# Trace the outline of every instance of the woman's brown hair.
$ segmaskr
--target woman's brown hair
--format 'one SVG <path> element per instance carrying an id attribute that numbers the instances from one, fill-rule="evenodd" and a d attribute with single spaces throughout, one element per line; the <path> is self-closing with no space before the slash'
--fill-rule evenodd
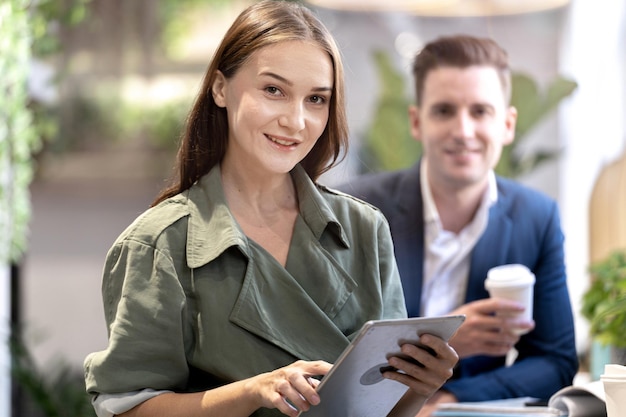
<path id="1" fill-rule="evenodd" d="M 307 173 L 314 180 L 340 162 L 348 147 L 348 130 L 345 109 L 344 80 L 343 66 L 338 48 L 330 32 L 308 8 L 298 3 L 281 0 L 264 0 L 250 6 L 240 14 L 226 33 L 205 74 L 202 87 L 188 116 L 178 151 L 176 173 L 171 185 L 162 190 L 152 205 L 156 204 L 189 188 L 224 158 L 228 144 L 228 126 L 226 109 L 217 106 L 210 91 L 218 70 L 227 78 L 232 77 L 253 53 L 264 47 L 285 41 L 301 40 L 313 42 L 329 54 L 334 68 L 334 82 L 327 125 L 323 133 L 307 156 L 300 162 Z"/>

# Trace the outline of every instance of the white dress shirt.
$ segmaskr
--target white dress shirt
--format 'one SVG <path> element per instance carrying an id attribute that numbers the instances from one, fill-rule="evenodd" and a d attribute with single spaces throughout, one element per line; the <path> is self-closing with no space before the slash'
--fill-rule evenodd
<path id="1" fill-rule="evenodd" d="M 426 160 L 422 159 L 420 170 L 424 217 L 424 246 L 425 250 L 424 257 L 423 285 L 421 303 L 421 316 L 437 316 L 446 315 L 464 303 L 471 258 L 471 251 L 486 228 L 488 221 L 489 209 L 497 200 L 497 188 L 494 171 L 490 171 L 488 178 L 488 186 L 473 220 L 468 224 L 457 234 L 443 229 L 437 209 L 429 185 L 426 166 Z"/>

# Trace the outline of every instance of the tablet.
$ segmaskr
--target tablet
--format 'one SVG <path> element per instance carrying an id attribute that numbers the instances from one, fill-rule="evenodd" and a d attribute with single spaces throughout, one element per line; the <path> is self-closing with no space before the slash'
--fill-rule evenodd
<path id="1" fill-rule="evenodd" d="M 317 388 L 321 401 L 317 406 L 313 406 L 306 412 L 300 412 L 298 416 L 309 417 L 351 417 L 385 417 L 407 390 L 407 386 L 395 381 L 383 378 L 381 373 L 390 368 L 387 359 L 391 356 L 403 356 L 400 352 L 400 346 L 405 343 L 420 345 L 419 339 L 421 335 L 426 333 L 435 335 L 447 341 L 453 335 L 464 320 L 464 315 L 432 317 L 422 317 L 403 319 L 375 320 L 366 322 L 357 335 L 339 357 L 331 369 L 322 379 Z"/>

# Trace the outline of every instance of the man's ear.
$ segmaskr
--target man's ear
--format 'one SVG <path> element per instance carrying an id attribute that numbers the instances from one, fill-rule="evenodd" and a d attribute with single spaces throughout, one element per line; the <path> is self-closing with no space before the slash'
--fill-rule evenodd
<path id="1" fill-rule="evenodd" d="M 508 145 L 512 143 L 515 137 L 515 132 L 517 117 L 518 113 L 516 107 L 511 106 L 507 110 L 505 121 L 505 137 L 502 145 Z"/>
<path id="2" fill-rule="evenodd" d="M 411 134 L 416 141 L 421 141 L 421 124 L 419 112 L 419 108 L 414 105 L 410 105 L 408 110 L 410 129 Z"/>
<path id="3" fill-rule="evenodd" d="M 225 77 L 221 71 L 217 70 L 215 79 L 211 87 L 211 93 L 216 104 L 218 106 L 223 108 L 226 107 L 226 95 L 225 91 L 227 82 Z"/>

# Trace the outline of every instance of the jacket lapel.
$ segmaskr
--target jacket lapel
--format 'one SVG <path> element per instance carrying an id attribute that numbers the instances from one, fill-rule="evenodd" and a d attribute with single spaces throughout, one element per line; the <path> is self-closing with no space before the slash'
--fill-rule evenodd
<path id="1" fill-rule="evenodd" d="M 395 243 L 395 252 L 399 268 L 402 273 L 401 277 L 406 299 L 407 309 L 409 317 L 420 316 L 421 298 L 420 299 L 423 277 L 424 241 L 423 206 L 420 183 L 419 162 L 404 172 L 399 185 L 393 198 L 394 204 L 390 210 L 394 210 L 395 205 L 396 214 L 388 215 Z"/>
<path id="2" fill-rule="evenodd" d="M 324 277 L 324 286 L 316 293 L 304 287 L 284 268 L 259 245 L 249 241 L 229 211 L 222 188 L 219 164 L 189 190 L 190 218 L 187 246 L 187 260 L 189 268 L 198 268 L 214 260 L 230 247 L 237 246 L 246 259 L 245 273 L 242 279 L 242 285 L 229 319 L 237 325 L 279 347 L 296 357 L 309 360 L 324 359 L 332 363 L 349 343 L 349 338 L 331 321 L 344 305 L 357 284 L 351 278 L 318 242 L 323 232 L 335 233 L 344 246 L 348 246 L 346 237 L 338 221 L 302 168 L 298 164 L 292 173 L 300 199 L 314 199 L 319 212 L 305 213 L 313 235 L 302 241 L 311 243 L 306 247 L 307 264 L 313 271 L 310 276 Z M 297 228 L 302 229 L 307 227 L 299 217 Z M 331 223 L 335 227 L 327 227 Z"/>
<path id="3" fill-rule="evenodd" d="M 332 320 L 337 311 L 343 306 L 357 284 L 340 268 L 333 264 L 335 260 L 319 252 L 308 255 L 307 265 L 315 269 L 324 268 L 324 275 L 318 275 L 314 270 L 312 276 L 324 277 L 324 284 L 317 293 L 323 295 L 322 299 L 314 299 L 298 282 L 290 273 L 272 259 L 262 259 L 256 256 L 249 259 L 248 266 L 241 291 L 230 317 L 232 322 L 291 353 L 295 357 L 309 360 L 324 359 L 332 363 L 350 342 Z M 276 265 L 270 266 L 265 261 L 273 261 Z M 321 255 L 322 259 L 311 259 Z M 262 249 L 257 247 L 254 252 Z M 254 260 L 259 259 L 260 263 Z"/>
<path id="4" fill-rule="evenodd" d="M 466 300 L 468 302 L 489 296 L 484 287 L 484 281 L 487 275 L 488 270 L 495 265 L 501 265 L 506 263 L 506 257 L 511 244 L 513 224 L 508 214 L 508 208 L 511 203 L 505 191 L 503 191 L 500 183 L 498 181 L 498 201 L 490 208 L 488 225 L 472 252 L 471 263 Z"/>

